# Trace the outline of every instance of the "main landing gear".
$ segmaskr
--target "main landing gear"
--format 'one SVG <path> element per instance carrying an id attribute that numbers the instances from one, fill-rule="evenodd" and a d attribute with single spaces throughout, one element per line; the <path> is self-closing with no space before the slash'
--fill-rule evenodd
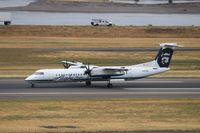
<path id="1" fill-rule="evenodd" d="M 89 86 L 91 85 L 91 81 L 86 81 L 86 85 Z"/>
<path id="2" fill-rule="evenodd" d="M 108 83 L 107 86 L 108 88 L 112 88 L 114 86 L 110 83 Z"/>
<path id="3" fill-rule="evenodd" d="M 113 86 L 110 82 L 110 81 L 109 79 L 107 86 L 108 88 L 112 88 Z"/>

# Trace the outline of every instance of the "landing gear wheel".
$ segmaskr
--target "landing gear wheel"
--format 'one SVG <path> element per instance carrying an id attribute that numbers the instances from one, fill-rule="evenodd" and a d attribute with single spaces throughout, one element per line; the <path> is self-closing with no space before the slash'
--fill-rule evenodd
<path id="1" fill-rule="evenodd" d="M 10 25 L 11 23 L 11 21 L 6 21 L 5 20 L 4 25 Z"/>
<path id="2" fill-rule="evenodd" d="M 110 83 L 108 83 L 107 86 L 108 88 L 112 88 L 114 86 Z"/>
<path id="3" fill-rule="evenodd" d="M 86 81 L 86 85 L 89 86 L 91 85 L 91 81 Z"/>
<path id="4" fill-rule="evenodd" d="M 36 86 L 33 84 L 31 84 L 31 88 L 34 88 Z"/>

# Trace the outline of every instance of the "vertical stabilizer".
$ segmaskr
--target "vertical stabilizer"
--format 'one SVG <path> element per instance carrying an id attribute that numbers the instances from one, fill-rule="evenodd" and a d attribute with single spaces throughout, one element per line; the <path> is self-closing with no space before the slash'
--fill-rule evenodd
<path id="1" fill-rule="evenodd" d="M 176 44 L 178 43 L 161 43 L 160 46 L 161 47 L 155 59 L 156 62 L 158 63 L 159 67 L 169 67 L 170 62 L 173 54 L 174 49 L 179 46 Z"/>

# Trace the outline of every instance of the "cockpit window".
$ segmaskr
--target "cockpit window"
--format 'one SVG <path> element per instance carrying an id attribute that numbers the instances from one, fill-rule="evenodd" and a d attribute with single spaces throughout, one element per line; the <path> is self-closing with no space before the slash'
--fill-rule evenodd
<path id="1" fill-rule="evenodd" d="M 35 72 L 34 75 L 44 75 L 44 72 Z"/>

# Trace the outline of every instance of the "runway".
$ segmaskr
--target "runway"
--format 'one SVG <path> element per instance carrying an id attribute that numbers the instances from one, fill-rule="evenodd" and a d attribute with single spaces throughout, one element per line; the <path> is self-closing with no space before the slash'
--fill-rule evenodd
<path id="1" fill-rule="evenodd" d="M 138 80 L 130 81 L 124 81 L 113 82 L 113 88 L 106 88 L 106 82 L 92 82 L 92 86 L 86 86 L 85 83 L 62 83 L 40 84 L 36 84 L 36 88 L 31 88 L 30 85 L 25 82 L 24 79 L 0 79 L 0 99 L 110 99 L 115 98 L 113 99 L 120 98 L 200 98 L 200 78 L 147 78 Z"/>

